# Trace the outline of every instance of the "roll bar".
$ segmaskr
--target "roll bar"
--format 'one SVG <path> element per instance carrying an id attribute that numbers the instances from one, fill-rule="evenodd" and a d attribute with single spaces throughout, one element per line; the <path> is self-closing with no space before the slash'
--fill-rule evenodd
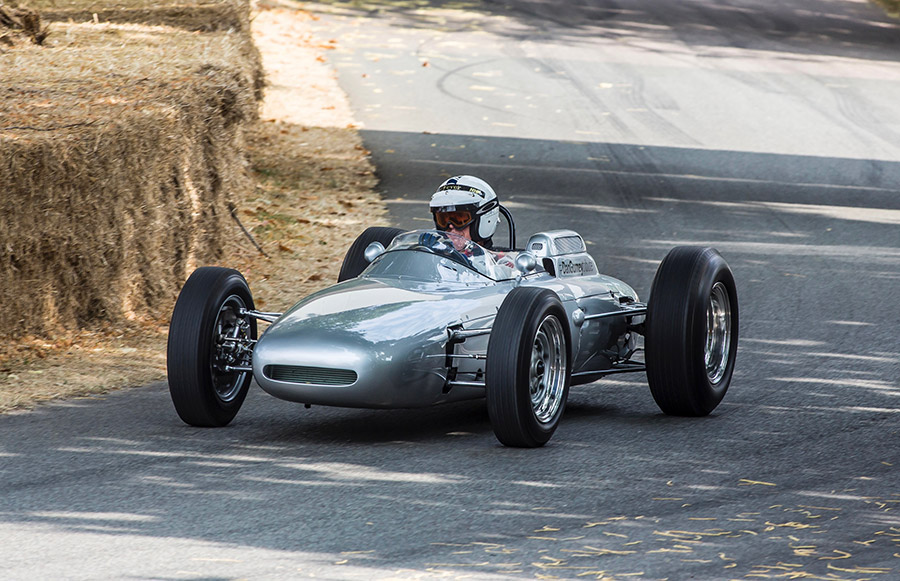
<path id="1" fill-rule="evenodd" d="M 505 207 L 501 204 L 499 204 L 499 209 L 501 214 L 505 217 L 508 224 L 509 234 L 509 239 L 510 249 L 513 250 L 516 248 L 516 237 L 514 220 L 513 220 L 511 212 Z"/>

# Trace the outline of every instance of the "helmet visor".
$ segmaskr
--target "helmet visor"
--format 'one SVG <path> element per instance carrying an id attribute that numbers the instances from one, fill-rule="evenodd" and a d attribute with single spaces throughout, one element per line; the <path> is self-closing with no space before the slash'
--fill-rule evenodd
<path id="1" fill-rule="evenodd" d="M 456 230 L 463 228 L 471 224 L 474 220 L 474 216 L 472 212 L 464 210 L 459 210 L 447 212 L 439 211 L 434 212 L 435 223 L 440 230 L 447 230 L 452 224 Z"/>

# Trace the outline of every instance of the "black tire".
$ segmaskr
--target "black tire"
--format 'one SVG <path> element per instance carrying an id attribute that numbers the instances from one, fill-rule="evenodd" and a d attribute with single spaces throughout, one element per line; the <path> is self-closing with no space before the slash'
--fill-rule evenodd
<path id="1" fill-rule="evenodd" d="M 222 367 L 235 354 L 222 345 L 232 344 L 216 342 L 215 337 L 232 333 L 246 339 L 255 339 L 257 335 L 256 322 L 252 317 L 241 317 L 236 314 L 239 308 L 254 309 L 251 292 L 243 276 L 236 270 L 217 267 L 201 267 L 194 271 L 183 287 L 176 302 L 170 324 L 167 349 L 167 371 L 170 394 L 179 417 L 187 424 L 200 427 L 219 427 L 227 425 L 237 414 L 247 394 L 252 377 L 251 372 L 226 372 Z M 244 357 L 243 362 L 249 361 L 249 357 Z M 242 363 L 233 359 L 230 363 Z"/>
<path id="2" fill-rule="evenodd" d="M 714 248 L 683 246 L 672 249 L 659 266 L 652 285 L 646 318 L 645 350 L 648 382 L 654 399 L 663 413 L 680 416 L 705 416 L 712 412 L 721 401 L 730 385 L 737 351 L 739 324 L 738 300 L 733 274 L 725 261 Z"/>
<path id="3" fill-rule="evenodd" d="M 339 283 L 359 276 L 369 264 L 364 255 L 366 247 L 373 242 L 378 242 L 387 247 L 396 236 L 404 232 L 402 229 L 386 227 L 369 227 L 355 240 L 346 253 L 338 278 Z"/>
<path id="4" fill-rule="evenodd" d="M 544 445 L 553 435 L 564 412 L 570 381 L 570 333 L 565 311 L 557 295 L 550 290 L 531 287 L 517 287 L 512 290 L 504 300 L 494 321 L 489 340 L 485 376 L 488 414 L 495 434 L 499 441 L 506 446 L 531 448 Z M 537 381 L 538 394 L 532 394 L 532 384 Z M 533 403 L 532 395 L 540 396 L 540 402 Z"/>

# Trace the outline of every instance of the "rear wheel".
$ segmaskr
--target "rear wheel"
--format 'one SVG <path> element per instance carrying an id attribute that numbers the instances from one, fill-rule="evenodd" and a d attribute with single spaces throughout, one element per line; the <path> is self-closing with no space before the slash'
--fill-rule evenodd
<path id="1" fill-rule="evenodd" d="M 565 311 L 557 295 L 549 290 L 530 287 L 516 287 L 503 301 L 491 330 L 485 374 L 488 412 L 495 435 L 503 445 L 518 447 L 536 447 L 544 445 L 553 435 L 564 412 L 570 381 L 569 352 L 569 333 Z"/>
<path id="2" fill-rule="evenodd" d="M 402 229 L 386 227 L 369 227 L 358 236 L 346 253 L 338 278 L 338 283 L 359 276 L 369 263 L 364 254 L 366 248 L 373 242 L 379 242 L 386 247 L 391 243 L 396 236 L 404 232 Z"/>
<path id="3" fill-rule="evenodd" d="M 654 399 L 663 412 L 670 415 L 693 416 L 707 416 L 721 401 L 730 385 L 737 351 L 739 319 L 737 294 L 733 274 L 724 259 L 712 248 L 683 246 L 674 248 L 661 263 L 653 283 L 647 311 L 645 345 L 648 382 Z"/>
<path id="4" fill-rule="evenodd" d="M 251 365 L 252 344 L 257 332 L 255 320 L 240 313 L 242 309 L 252 310 L 254 306 L 250 290 L 243 276 L 236 270 L 217 267 L 203 267 L 196 270 L 189 278 L 178 297 L 171 320 L 167 348 L 167 370 L 170 393 L 178 415 L 184 422 L 194 426 L 217 427 L 227 425 L 237 414 L 247 394 L 253 373 L 245 369 Z"/>

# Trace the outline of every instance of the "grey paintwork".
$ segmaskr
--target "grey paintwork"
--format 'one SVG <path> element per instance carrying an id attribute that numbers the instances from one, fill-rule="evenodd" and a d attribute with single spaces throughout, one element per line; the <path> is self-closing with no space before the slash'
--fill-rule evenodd
<path id="1" fill-rule="evenodd" d="M 450 340 L 453 330 L 489 329 L 507 294 L 518 285 L 545 287 L 558 295 L 566 311 L 570 333 L 573 374 L 609 369 L 614 362 L 626 359 L 634 346 L 624 315 L 581 322 L 575 311 L 588 315 L 617 311 L 638 298 L 633 289 L 617 279 L 598 274 L 594 260 L 585 252 L 582 238 L 572 231 L 554 231 L 533 236 L 525 246 L 539 265 L 534 271 L 506 280 L 492 280 L 447 258 L 421 249 L 388 249 L 359 277 L 336 285 L 305 298 L 276 320 L 263 334 L 253 352 L 253 376 L 264 390 L 279 398 L 309 404 L 373 408 L 419 407 L 484 396 L 484 371 L 489 334 L 470 337 L 459 343 Z M 272 365 L 355 372 L 357 379 L 330 384 L 308 379 L 289 381 L 273 379 Z M 400 251 L 403 259 L 407 265 L 455 273 L 443 280 L 427 280 L 380 273 L 377 264 Z"/>

